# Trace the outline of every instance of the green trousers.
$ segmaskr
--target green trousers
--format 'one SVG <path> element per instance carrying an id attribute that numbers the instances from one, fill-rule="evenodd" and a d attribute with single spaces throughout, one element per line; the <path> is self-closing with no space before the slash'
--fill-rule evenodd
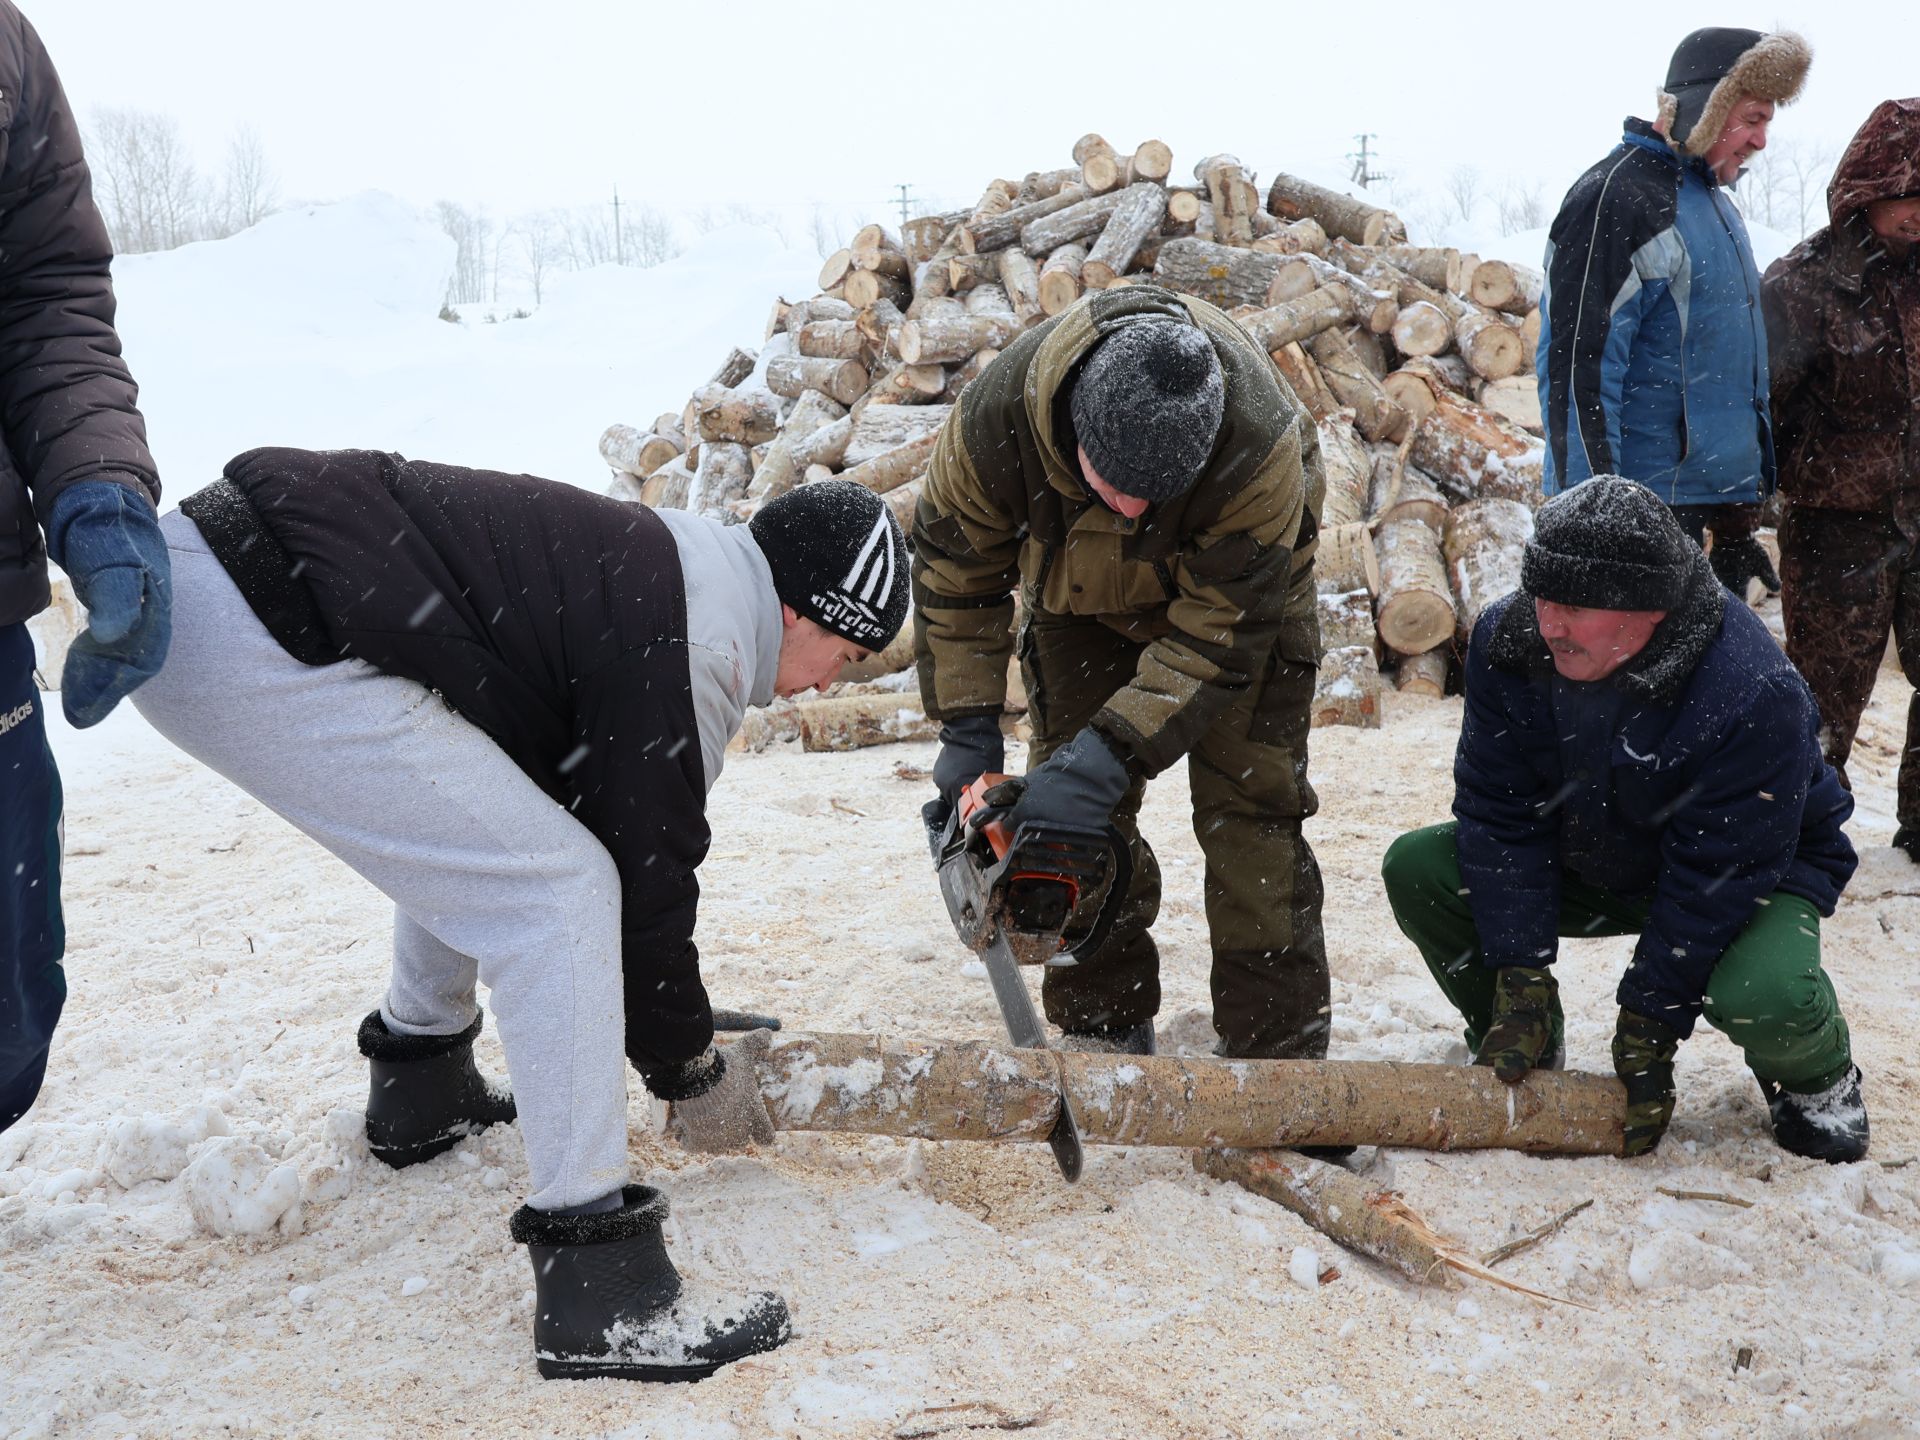
<path id="1" fill-rule="evenodd" d="M 1844 1078 L 1851 1065 L 1849 1033 L 1830 981 L 1820 965 L 1818 911 L 1801 897 L 1777 892 L 1757 907 L 1753 919 L 1729 946 L 1710 978 L 1703 1017 L 1739 1045 L 1755 1075 L 1801 1093 L 1822 1090 Z M 1382 874 L 1396 923 L 1419 950 L 1444 994 L 1466 1020 L 1465 1042 L 1475 1054 L 1491 1018 L 1495 971 L 1482 963 L 1480 945 L 1458 865 L 1453 822 L 1405 833 L 1387 849 Z M 1638 934 L 1645 927 L 1649 905 L 1565 876 L 1557 934 L 1569 938 Z M 1553 1043 L 1562 1040 L 1563 1020 L 1557 995 L 1552 1010 Z"/>
<path id="2" fill-rule="evenodd" d="M 1244 1058 L 1320 1058 L 1328 1051 L 1330 987 L 1321 921 L 1322 881 L 1300 825 L 1318 806 L 1306 774 L 1309 710 L 1316 667 L 1276 656 L 1265 676 L 1211 724 L 1188 756 L 1195 833 L 1205 858 L 1204 899 L 1212 947 L 1211 987 L 1215 1024 L 1228 1055 Z M 1160 870 L 1137 825 L 1145 782 L 1134 783 L 1112 817 L 1132 852 L 1134 881 L 1113 930 L 1097 953 L 1045 972 L 1042 997 L 1048 1019 L 1067 1030 L 1118 1030 L 1152 1019 L 1160 1008 L 1158 953 L 1149 931 L 1162 898 Z M 1143 645 L 1094 620 L 1041 613 L 1023 627 L 1020 650 L 1033 730 L 1029 767 L 1037 766 L 1085 726 L 1114 692 L 1133 680 Z"/>

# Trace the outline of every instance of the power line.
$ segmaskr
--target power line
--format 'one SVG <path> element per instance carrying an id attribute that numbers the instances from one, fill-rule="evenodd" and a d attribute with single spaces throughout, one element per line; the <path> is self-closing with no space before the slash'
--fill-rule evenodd
<path id="1" fill-rule="evenodd" d="M 1353 182 L 1364 188 L 1374 182 L 1391 178 L 1384 173 L 1373 171 L 1370 167 L 1375 155 L 1369 151 L 1369 142 L 1378 137 L 1376 133 L 1362 133 L 1355 137 L 1359 143 L 1358 152 L 1349 152 L 1346 157 L 1354 163 L 1350 176 Z"/>

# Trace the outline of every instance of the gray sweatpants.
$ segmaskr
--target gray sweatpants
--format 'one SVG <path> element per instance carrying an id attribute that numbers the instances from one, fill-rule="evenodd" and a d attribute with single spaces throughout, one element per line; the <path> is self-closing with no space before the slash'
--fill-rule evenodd
<path id="1" fill-rule="evenodd" d="M 358 659 L 315 668 L 289 657 L 256 617 L 192 521 L 175 511 L 162 519 L 173 570 L 173 638 L 163 672 L 136 691 L 133 703 L 158 732 L 302 830 L 395 901 L 394 964 L 381 1017 L 396 1034 L 456 1034 L 476 1016 L 475 978 L 487 984 L 514 1091 L 530 1169 L 530 1205 L 547 1210 L 587 1204 L 628 1180 L 619 875 L 608 853 L 587 829 L 539 789 L 495 743 L 419 683 L 379 672 Z"/>

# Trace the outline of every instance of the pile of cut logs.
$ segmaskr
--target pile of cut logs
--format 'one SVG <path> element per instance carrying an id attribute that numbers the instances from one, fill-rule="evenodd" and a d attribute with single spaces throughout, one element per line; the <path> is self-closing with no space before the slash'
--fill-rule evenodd
<path id="1" fill-rule="evenodd" d="M 908 527 L 939 428 L 963 389 L 1013 339 L 1094 289 L 1150 282 L 1226 308 L 1269 352 L 1315 419 L 1328 481 L 1317 569 L 1326 647 L 1314 723 L 1379 725 L 1383 661 L 1401 690 L 1441 694 L 1451 652 L 1486 602 L 1512 588 L 1538 496 L 1543 448 L 1531 369 L 1542 277 L 1522 266 L 1409 243 L 1399 218 L 1369 202 L 1281 174 L 1260 190 L 1253 172 L 1230 154 L 1210 155 L 1191 167 L 1192 183 L 1174 183 L 1169 147 L 1149 139 L 1125 155 L 1096 134 L 1073 145 L 1073 165 L 991 183 L 971 209 L 910 220 L 898 232 L 870 224 L 823 264 L 816 296 L 775 302 L 761 352 L 734 351 L 678 413 L 662 414 L 646 429 L 614 424 L 600 439 L 618 497 L 740 521 L 786 489 L 835 474 L 871 486 Z M 910 633 L 823 699 L 778 705 L 749 724 L 745 744 L 798 735 L 809 749 L 836 749 L 932 733 L 913 692 Z"/>

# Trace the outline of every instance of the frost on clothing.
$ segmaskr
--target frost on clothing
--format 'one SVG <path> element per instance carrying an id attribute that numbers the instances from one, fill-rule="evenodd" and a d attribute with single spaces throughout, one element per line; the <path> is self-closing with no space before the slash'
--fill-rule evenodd
<path id="1" fill-rule="evenodd" d="M 1697 557 L 1684 599 L 1641 654 L 1608 679 L 1583 684 L 1558 677 L 1524 590 L 1488 608 L 1474 630 L 1467 662 L 1465 714 L 1455 759 L 1459 862 L 1488 965 L 1542 965 L 1556 955 L 1563 872 L 1625 896 L 1649 898 L 1649 918 L 1618 991 L 1621 1005 L 1690 1034 L 1714 966 L 1765 896 L 1784 890 L 1829 916 L 1857 862 L 1843 827 L 1853 803 L 1819 753 L 1812 698 L 1759 619 L 1743 605 L 1728 604 L 1704 557 Z"/>
<path id="2" fill-rule="evenodd" d="M 1575 182 L 1550 228 L 1536 365 L 1548 446 L 1542 487 L 1549 496 L 1594 474 L 1616 473 L 1646 484 L 1671 506 L 1757 503 L 1773 490 L 1773 445 L 1769 419 L 1767 337 L 1758 309 L 1759 279 L 1744 223 L 1727 193 L 1701 160 L 1682 157 L 1644 121 L 1628 120 L 1622 144 Z"/>

